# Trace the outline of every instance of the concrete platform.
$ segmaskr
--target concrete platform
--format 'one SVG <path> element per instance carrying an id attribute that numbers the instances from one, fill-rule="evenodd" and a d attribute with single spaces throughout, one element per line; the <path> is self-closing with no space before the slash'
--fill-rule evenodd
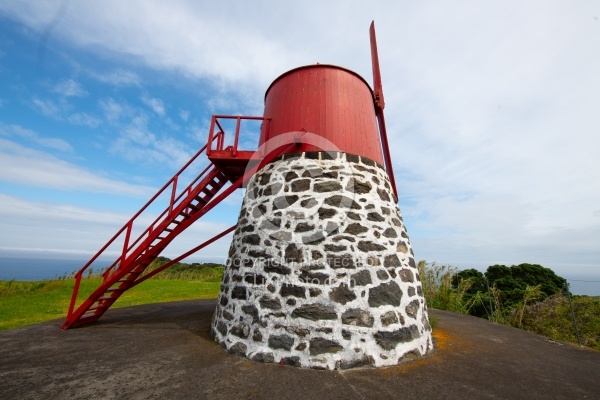
<path id="1" fill-rule="evenodd" d="M 310 370 L 272 364 L 255 363 L 229 354 L 211 340 L 208 333 L 216 300 L 154 304 L 110 310 L 94 325 L 61 332 L 58 320 L 0 333 L 0 399 L 204 399 L 374 399 L 379 398 L 431 399 L 600 399 L 600 352 L 552 341 L 536 335 L 476 318 L 439 311 L 432 311 L 439 321 L 434 333 L 438 348 L 432 355 L 405 365 L 381 369 L 348 370 L 343 372 Z"/>

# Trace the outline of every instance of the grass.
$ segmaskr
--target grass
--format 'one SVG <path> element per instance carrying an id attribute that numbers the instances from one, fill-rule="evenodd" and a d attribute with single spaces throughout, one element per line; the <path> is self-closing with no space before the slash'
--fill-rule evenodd
<path id="1" fill-rule="evenodd" d="M 10 329 L 59 318 L 65 318 L 73 290 L 75 281 L 72 274 L 59 277 L 57 279 L 31 282 L 19 281 L 0 281 L 0 331 Z M 125 292 L 112 307 L 122 307 L 145 304 L 185 300 L 214 298 L 218 296 L 224 269 L 223 265 L 210 263 L 198 264 L 177 263 L 164 271 Z M 80 286 L 77 305 L 81 304 L 102 282 L 101 275 L 103 271 L 96 271 L 89 269 L 85 274 Z M 158 257 L 149 267 L 146 272 L 150 272 L 170 261 L 167 257 Z"/>
<path id="2" fill-rule="evenodd" d="M 65 318 L 74 285 L 74 279 L 61 279 L 32 282 L 8 281 L 0 281 L 0 330 L 6 330 L 58 318 Z M 216 274 L 212 271 L 208 274 L 212 279 L 207 280 L 187 279 L 150 279 L 124 293 L 112 307 L 120 307 L 163 302 L 184 300 L 214 298 L 218 296 L 222 271 Z M 90 278 L 81 280 L 80 293 L 90 293 L 99 286 L 102 280 L 98 278 Z"/>
<path id="3" fill-rule="evenodd" d="M 428 307 L 443 310 L 466 314 L 468 313 L 468 309 L 464 300 L 464 295 L 470 284 L 469 280 L 462 281 L 458 289 L 453 288 L 452 283 L 452 277 L 459 270 L 450 266 L 434 264 L 428 264 L 424 261 L 418 262 L 418 269 L 424 294 Z"/>
<path id="4" fill-rule="evenodd" d="M 0 281 L 0 330 L 6 330 L 58 318 L 65 318 L 75 280 L 65 276 L 57 279 L 33 282 L 7 281 Z M 216 264 L 192 264 L 178 263 L 163 272 L 124 293 L 112 307 L 120 307 L 183 300 L 214 298 L 218 297 L 224 266 Z M 524 298 L 521 307 L 503 311 L 497 301 L 495 321 L 527 330 L 555 339 L 574 342 L 575 338 L 571 324 L 571 316 L 566 299 L 563 294 L 553 296 L 541 302 L 534 302 L 537 295 L 536 287 L 531 287 L 529 297 Z M 431 264 L 421 261 L 418 266 L 424 293 L 428 307 L 468 314 L 471 306 L 464 295 L 470 284 L 467 279 L 457 287 L 452 287 L 451 280 L 457 269 L 450 266 Z M 583 345 L 600 350 L 600 298 L 585 296 L 574 296 L 573 301 Z M 90 272 L 89 276 L 81 281 L 79 303 L 103 282 L 99 272 Z M 148 272 L 163 265 L 169 260 L 161 256 L 149 267 Z M 430 314 L 430 323 L 434 329 L 437 323 L 436 317 Z"/>

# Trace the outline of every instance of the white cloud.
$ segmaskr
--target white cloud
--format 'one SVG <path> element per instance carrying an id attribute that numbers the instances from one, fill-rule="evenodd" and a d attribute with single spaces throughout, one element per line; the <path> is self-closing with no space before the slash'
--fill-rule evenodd
<path id="1" fill-rule="evenodd" d="M 3 250 L 21 250 L 38 251 L 71 252 L 75 249 L 81 253 L 90 255 L 101 247 L 110 237 L 114 235 L 129 217 L 123 214 L 102 210 L 85 209 L 67 205 L 59 205 L 46 202 L 35 202 L 0 194 L 0 217 L 5 227 L 0 234 Z"/>
<path id="2" fill-rule="evenodd" d="M 129 116 L 132 112 L 130 108 L 127 104 L 118 102 L 112 98 L 107 98 L 99 100 L 99 107 L 103 113 L 105 118 L 109 123 L 114 124 L 120 121 L 121 118 Z"/>
<path id="3" fill-rule="evenodd" d="M 0 134 L 8 136 L 14 136 L 26 139 L 31 142 L 37 145 L 51 149 L 60 151 L 69 152 L 73 150 L 70 144 L 64 140 L 59 138 L 54 138 L 42 137 L 33 131 L 15 124 L 9 125 L 0 122 Z"/>
<path id="4" fill-rule="evenodd" d="M 66 79 L 68 80 L 63 80 L 57 83 L 53 88 L 54 92 L 66 97 L 79 97 L 86 96 L 88 93 L 79 83 L 71 79 Z"/>
<path id="5" fill-rule="evenodd" d="M 32 104 L 44 115 L 49 117 L 58 118 L 60 117 L 61 109 L 56 103 L 51 100 L 42 100 L 36 97 L 32 98 Z"/>
<path id="6" fill-rule="evenodd" d="M 134 72 L 122 69 L 116 69 L 116 70 L 104 73 L 91 72 L 91 74 L 93 77 L 101 82 L 109 84 L 113 86 L 140 86 L 141 80 L 139 76 Z"/>
<path id="7" fill-rule="evenodd" d="M 118 102 L 111 98 L 100 100 L 99 105 L 107 121 L 116 127 L 118 133 L 117 137 L 110 146 L 110 151 L 123 157 L 131 162 L 150 164 L 163 164 L 177 169 L 187 162 L 192 155 L 188 145 L 166 134 L 158 135 L 152 132 L 148 126 L 148 116 L 140 109 L 132 106 L 125 102 Z M 161 100 L 144 95 L 142 98 L 148 106 L 155 108 L 155 112 L 164 114 L 164 107 Z M 173 130 L 177 129 L 169 117 L 163 121 Z"/>
<path id="8" fill-rule="evenodd" d="M 82 125 L 90 127 L 95 128 L 99 126 L 101 122 L 99 119 L 92 115 L 84 112 L 72 114 L 68 117 L 68 122 L 78 125 Z"/>
<path id="9" fill-rule="evenodd" d="M 275 77 L 292 67 L 317 62 L 343 65 L 371 80 L 367 30 L 371 18 L 376 20 L 385 95 L 388 130 L 403 211 L 418 253 L 483 261 L 487 255 L 527 257 L 527 249 L 537 256 L 564 258 L 586 253 L 586 263 L 600 263 L 600 259 L 589 239 L 598 238 L 600 187 L 594 182 L 593 171 L 600 170 L 599 106 L 600 102 L 600 39 L 594 3 L 549 1 L 478 3 L 457 0 L 453 2 L 372 4 L 358 1 L 304 2 L 274 4 L 265 2 L 242 3 L 233 8 L 214 2 L 173 1 L 168 3 L 127 2 L 73 3 L 54 32 L 56 39 L 111 58 L 116 63 L 126 58 L 127 66 L 139 65 L 178 76 L 181 82 L 209 82 L 212 95 L 206 105 L 210 111 L 260 114 L 264 90 Z M 111 98 L 100 103 L 107 120 L 126 127 L 112 149 L 135 159 L 162 162 L 186 157 L 183 143 L 159 137 L 148 129 L 139 112 Z M 49 2 L 0 3 L 4 13 L 38 31 L 45 30 L 60 4 Z M 57 114 L 57 104 L 37 98 L 36 107 L 46 115 Z M 205 140 L 205 127 L 195 131 Z M 189 114 L 178 115 L 186 122 Z"/>
<path id="10" fill-rule="evenodd" d="M 165 109 L 163 101 L 157 98 L 150 97 L 149 95 L 145 94 L 141 97 L 142 102 L 148 106 L 151 109 L 158 115 L 162 117 L 165 115 Z"/>
<path id="11" fill-rule="evenodd" d="M 64 98 L 61 98 L 58 102 L 51 100 L 43 100 L 35 96 L 30 103 L 43 115 L 54 119 L 58 121 L 66 121 L 75 125 L 81 125 L 95 128 L 99 126 L 102 121 L 88 112 L 73 112 L 73 105 L 66 101 L 65 98 L 75 96 L 74 94 L 67 95 L 63 93 Z M 100 108 L 105 114 L 108 121 L 112 122 L 111 118 L 116 116 L 116 110 L 110 108 L 115 105 L 109 102 L 105 103 L 100 101 Z"/>
<path id="12" fill-rule="evenodd" d="M 54 204 L 47 202 L 28 201 L 17 197 L 0 194 L 0 218 L 3 222 L 3 228 L 0 232 L 0 250 L 21 250 L 51 252 L 74 253 L 73 248 L 78 250 L 74 252 L 91 255 L 100 249 L 131 218 L 130 214 L 104 209 L 92 209 L 62 204 Z M 227 228 L 224 224 L 202 221 L 198 221 L 179 237 L 165 250 L 165 255 L 172 257 L 180 255 Z M 214 254 L 225 254 L 231 239 L 230 236 L 222 239 L 202 252 L 202 256 L 215 259 Z M 135 235 L 139 234 L 149 226 L 155 216 L 148 215 L 136 220 L 134 227 Z M 116 258 L 123 246 L 123 237 L 120 237 L 108 250 L 106 254 Z M 223 261 L 222 257 L 217 257 L 218 261 Z"/>
<path id="13" fill-rule="evenodd" d="M 111 194 L 125 196 L 146 198 L 155 191 L 151 188 L 146 186 L 134 185 L 104 177 L 66 162 L 46 153 L 28 148 L 8 140 L 0 139 L 0 180 L 19 184 L 45 188 L 50 188 L 63 190 Z"/>
<path id="14" fill-rule="evenodd" d="M 249 5 L 237 5 L 235 11 L 225 13 L 217 6 L 207 3 L 201 4 L 183 1 L 166 4 L 158 3 L 130 2 L 124 3 L 115 1 L 101 4 L 91 3 L 86 4 L 72 3 L 58 25 L 53 30 L 54 35 L 68 39 L 82 48 L 103 49 L 135 59 L 159 69 L 172 69 L 194 77 L 224 78 L 229 81 L 248 83 L 253 80 L 263 84 L 285 69 L 286 59 L 292 57 L 300 61 L 293 50 L 294 46 L 289 46 L 274 39 L 279 35 L 286 32 L 286 24 L 277 22 L 275 7 Z M 5 13 L 15 16 L 36 30 L 45 30 L 61 4 L 49 2 L 42 5 L 32 2 L 21 4 L 17 7 L 13 5 L 3 6 Z M 266 25 L 266 21 L 274 25 L 269 33 L 257 27 Z M 130 15 L 138 15 L 134 21 Z"/>
<path id="15" fill-rule="evenodd" d="M 175 168 L 179 168 L 187 162 L 192 155 L 189 148 L 186 144 L 168 136 L 159 137 L 149 130 L 147 124 L 147 118 L 143 115 L 138 115 L 132 118 L 130 123 L 125 124 L 121 127 L 118 138 L 111 144 L 111 150 L 132 162 L 152 163 L 169 165 Z"/>
<path id="16" fill-rule="evenodd" d="M 468 257 L 489 252 L 489 247 L 478 246 L 466 252 L 468 242 L 488 239 L 513 250 L 518 243 L 533 245 L 539 237 L 558 238 L 551 233 L 560 231 L 594 229 L 600 222 L 594 215 L 598 191 L 589 181 L 589 171 L 600 168 L 596 154 L 600 139 L 594 132 L 600 124 L 596 106 L 600 101 L 600 80 L 592 70 L 600 68 L 600 58 L 573 48 L 596 48 L 600 42 L 589 30 L 592 23 L 579 8 L 562 9 L 555 3 L 547 5 L 527 3 L 516 14 L 512 8 L 480 6 L 458 16 L 443 7 L 432 11 L 428 18 L 418 17 L 413 19 L 427 35 L 400 42 L 397 52 L 388 52 L 383 65 L 399 65 L 402 86 L 393 86 L 399 79 L 383 77 L 388 106 L 386 110 L 394 160 L 398 170 L 401 202 L 410 200 L 415 208 L 433 214 L 423 236 L 451 240 L 445 230 L 452 225 L 462 240 L 456 248 Z M 510 199 L 510 207 L 502 208 L 493 199 Z M 547 242 L 548 253 L 561 257 L 552 250 L 558 243 Z M 408 171 L 419 176 L 416 180 L 402 179 Z M 495 232 L 498 226 L 510 227 L 510 232 Z M 430 34 L 435 25 L 441 34 Z M 411 55 L 404 60 L 397 58 L 401 54 Z M 420 222 L 417 216 L 412 224 L 419 226 Z M 434 253 L 438 247 L 426 246 Z"/>
<path id="17" fill-rule="evenodd" d="M 189 118 L 189 111 L 185 110 L 181 110 L 179 114 L 180 118 L 185 122 L 187 122 Z M 1 102 L 0 105 L 1 107 Z"/>

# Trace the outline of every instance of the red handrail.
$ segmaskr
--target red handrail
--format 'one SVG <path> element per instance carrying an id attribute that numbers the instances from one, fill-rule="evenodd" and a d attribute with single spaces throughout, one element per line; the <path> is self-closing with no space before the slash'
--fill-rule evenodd
<path id="1" fill-rule="evenodd" d="M 121 255 L 102 273 L 105 282 L 116 267 L 117 271 L 126 262 L 129 252 L 133 249 L 143 240 L 150 236 L 155 227 L 165 218 L 171 214 L 186 194 L 191 192 L 193 187 L 210 170 L 210 164 L 183 190 L 177 196 L 177 188 L 181 174 L 204 152 L 209 156 L 212 150 L 224 150 L 224 139 L 225 131 L 218 119 L 236 119 L 236 125 L 233 146 L 228 147 L 234 157 L 237 153 L 242 120 L 259 120 L 263 121 L 259 140 L 264 142 L 270 118 L 254 116 L 239 116 L 213 115 L 211 121 L 207 143 L 160 189 L 81 269 L 75 273 L 75 285 L 69 308 L 68 315 L 73 314 L 83 273 L 125 232 Z M 169 206 L 151 223 L 149 227 L 131 243 L 131 236 L 135 221 L 168 187 L 171 187 Z M 216 140 L 216 148 L 213 149 L 213 145 Z M 218 128 L 217 134 L 214 129 Z"/>
<path id="2" fill-rule="evenodd" d="M 211 121 L 208 138 L 206 154 L 209 156 L 213 150 L 224 150 L 224 145 L 223 136 L 217 142 L 217 148 L 212 147 L 213 142 L 217 135 L 226 132 L 219 121 L 225 119 L 236 119 L 236 125 L 233 144 L 230 149 L 233 157 L 235 157 L 238 151 L 239 136 L 241 129 L 241 121 L 246 120 L 259 120 L 263 121 L 259 141 L 259 145 L 264 141 L 268 124 L 271 118 L 259 116 L 242 116 L 220 115 L 213 115 Z M 219 131 L 216 135 L 214 132 L 217 127 Z"/>
<path id="3" fill-rule="evenodd" d="M 164 185 L 156 193 L 130 220 L 126 222 L 120 230 L 75 274 L 75 285 L 69 308 L 68 314 L 72 313 L 74 309 L 83 273 L 104 253 L 109 246 L 111 246 L 125 231 L 125 236 L 122 253 L 113 264 L 110 265 L 102 274 L 105 280 L 106 280 L 112 270 L 126 259 L 127 253 L 147 234 L 152 231 L 156 223 L 166 215 L 172 212 L 174 206 L 183 196 L 208 170 L 210 165 L 203 170 L 180 194 L 179 196 L 173 196 L 176 194 L 179 177 L 208 147 L 207 143 Z M 167 209 L 157 217 L 154 221 L 133 243 L 129 244 L 129 242 L 135 220 L 170 186 L 172 186 L 172 191 L 169 205 Z M 223 143 L 223 131 L 216 134 L 218 143 Z"/>
<path id="4" fill-rule="evenodd" d="M 209 164 L 178 196 L 171 200 L 169 207 L 158 216 L 152 223 L 127 249 L 122 255 L 124 261 L 127 256 L 129 251 L 137 245 L 146 235 L 151 233 L 154 227 L 165 217 L 171 214 L 176 206 L 183 197 L 184 199 L 184 194 L 189 193 L 194 185 L 209 171 L 211 165 Z M 105 271 L 103 275 L 106 275 L 113 268 L 115 264 L 113 264 Z"/>

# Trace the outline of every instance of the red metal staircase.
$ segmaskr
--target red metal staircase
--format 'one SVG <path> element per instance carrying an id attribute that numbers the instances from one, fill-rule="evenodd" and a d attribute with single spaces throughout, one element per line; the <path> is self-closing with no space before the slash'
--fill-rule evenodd
<path id="1" fill-rule="evenodd" d="M 263 117 L 213 116 L 207 144 L 199 150 L 181 170 L 174 175 L 100 250 L 84 267 L 75 274 L 75 285 L 66 319 L 60 329 L 65 329 L 97 321 L 104 313 L 125 291 L 149 278 L 234 230 L 235 225 L 175 259 L 160 268 L 145 274 L 146 269 L 177 236 L 238 188 L 242 187 L 255 172 L 297 143 L 289 144 L 280 147 L 263 157 L 252 151 L 241 151 L 237 149 L 241 120 L 262 120 L 261 139 L 265 137 L 269 120 Z M 117 245 L 119 240 L 123 240 L 121 255 L 103 273 L 103 282 L 76 308 L 82 276 L 91 265 L 112 246 Z M 164 194 L 168 194 L 170 188 L 170 200 L 165 210 L 132 243 L 131 238 L 135 223 L 139 222 L 141 214 L 145 211 Z M 178 191 L 178 183 L 191 164 L 198 159 L 203 152 L 209 158 L 208 164 L 202 171 L 184 190 Z M 233 146 L 224 146 L 224 131 L 218 120 L 222 119 L 236 119 L 236 131 Z M 222 191 L 228 182 L 232 183 Z"/>

